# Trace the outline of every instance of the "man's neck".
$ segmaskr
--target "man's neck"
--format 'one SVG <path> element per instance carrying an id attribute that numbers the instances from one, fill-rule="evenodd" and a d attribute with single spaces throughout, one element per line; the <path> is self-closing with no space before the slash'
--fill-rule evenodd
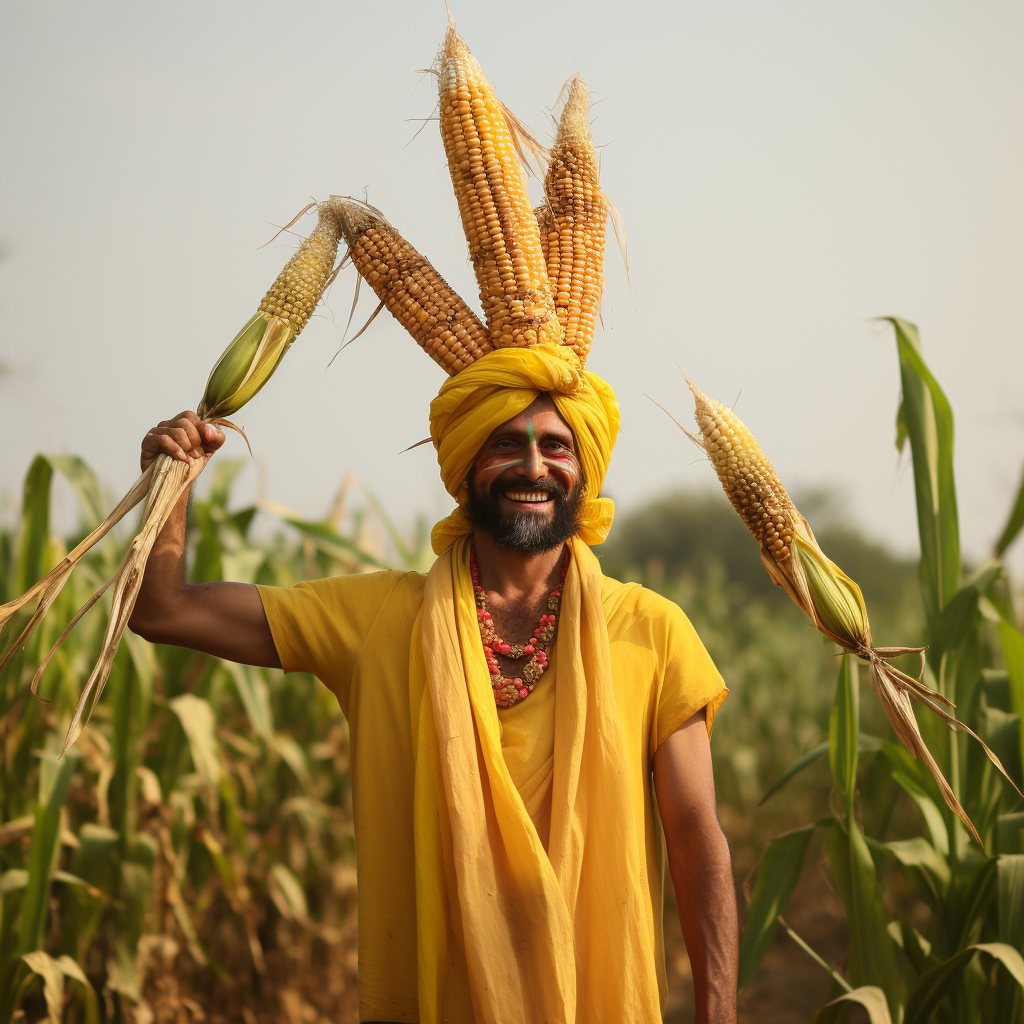
<path id="1" fill-rule="evenodd" d="M 538 552 L 525 552 L 509 550 L 498 546 L 488 533 L 476 528 L 473 538 L 481 586 L 486 593 L 497 596 L 502 603 L 522 603 L 531 605 L 550 592 L 559 583 L 566 547 L 564 543 L 549 550 Z"/>

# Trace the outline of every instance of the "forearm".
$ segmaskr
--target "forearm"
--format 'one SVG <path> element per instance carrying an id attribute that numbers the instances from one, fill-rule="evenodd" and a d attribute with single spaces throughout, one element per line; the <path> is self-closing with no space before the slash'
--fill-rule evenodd
<path id="1" fill-rule="evenodd" d="M 683 832 L 670 845 L 670 870 L 677 897 L 680 919 L 691 965 L 695 992 L 697 1024 L 735 1024 L 736 1012 L 738 957 L 738 923 L 730 854 L 727 841 L 715 816 L 704 815 L 691 819 Z"/>
<path id="2" fill-rule="evenodd" d="M 221 582 L 189 585 L 185 572 L 188 499 L 186 495 L 176 506 L 156 541 L 149 557 L 143 581 L 129 625 L 132 630 L 151 642 L 181 646 L 238 662 L 271 667 L 281 667 L 256 588 L 248 584 Z"/>

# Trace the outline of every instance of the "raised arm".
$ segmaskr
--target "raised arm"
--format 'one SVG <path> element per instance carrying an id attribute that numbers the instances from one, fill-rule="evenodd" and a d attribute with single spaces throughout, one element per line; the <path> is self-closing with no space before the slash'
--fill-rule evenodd
<path id="1" fill-rule="evenodd" d="M 737 1009 L 738 925 L 730 852 L 718 820 L 705 711 L 701 709 L 662 743 L 654 757 L 654 777 L 657 800 L 665 834 L 671 874 L 677 897 L 681 924 L 691 964 L 696 998 L 696 1024 L 735 1024 Z"/>
<path id="2" fill-rule="evenodd" d="M 190 648 L 240 663 L 279 668 L 280 662 L 258 591 L 254 585 L 229 582 L 189 585 L 185 578 L 187 496 L 182 498 L 153 546 L 129 626 L 133 631 L 149 641 Z M 174 419 L 162 422 L 148 433 L 142 443 L 141 463 L 143 470 L 161 452 L 181 460 L 206 459 L 224 443 L 224 435 L 217 427 L 202 422 L 194 412 L 184 412 Z"/>

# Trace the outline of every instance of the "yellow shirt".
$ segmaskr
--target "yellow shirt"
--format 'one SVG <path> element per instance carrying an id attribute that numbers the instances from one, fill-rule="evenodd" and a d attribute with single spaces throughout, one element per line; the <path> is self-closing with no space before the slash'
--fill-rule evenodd
<path id="1" fill-rule="evenodd" d="M 258 587 L 284 671 L 312 672 L 335 693 L 350 726 L 351 771 L 358 870 L 360 1020 L 414 1023 L 418 1021 L 413 821 L 413 779 L 409 665 L 411 630 L 422 604 L 425 576 L 415 573 L 385 572 L 332 578 L 286 588 Z M 655 929 L 653 939 L 662 1004 L 665 996 L 662 924 L 663 886 L 663 846 L 655 812 L 651 772 L 653 756 L 659 745 L 694 713 L 707 705 L 707 726 L 729 691 L 685 615 L 675 604 L 641 587 L 604 578 L 602 593 L 612 661 L 612 678 L 627 751 L 637 831 L 645 837 L 647 876 Z M 510 775 L 546 848 L 551 807 L 554 722 L 558 640 L 549 669 L 527 701 L 500 712 L 502 750 Z M 442 1017 L 454 1024 L 472 1024 L 465 959 L 456 951 L 448 973 Z"/>

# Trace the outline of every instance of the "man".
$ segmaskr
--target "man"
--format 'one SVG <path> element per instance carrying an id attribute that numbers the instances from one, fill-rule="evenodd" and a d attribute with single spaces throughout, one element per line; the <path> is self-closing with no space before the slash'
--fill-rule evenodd
<path id="1" fill-rule="evenodd" d="M 503 1024 L 656 1022 L 666 999 L 661 919 L 663 863 L 656 799 L 694 976 L 698 1022 L 735 1022 L 737 925 L 729 851 L 717 819 L 709 745 L 712 718 L 728 692 L 686 617 L 675 605 L 640 587 L 606 579 L 588 547 L 607 536 L 614 507 L 599 494 L 620 423 L 615 395 L 564 345 L 494 349 L 448 380 L 431 406 L 431 429 L 444 483 L 459 505 L 431 534 L 438 560 L 428 575 L 384 571 L 272 589 L 228 583 L 188 586 L 184 578 L 185 505 L 178 507 L 153 550 L 131 624 L 142 636 L 246 663 L 314 673 L 335 692 L 349 721 L 359 881 L 360 1015 L 363 1021 Z M 222 445 L 222 433 L 188 412 L 151 430 L 143 442 L 143 466 L 162 451 L 180 459 L 206 458 Z"/>

